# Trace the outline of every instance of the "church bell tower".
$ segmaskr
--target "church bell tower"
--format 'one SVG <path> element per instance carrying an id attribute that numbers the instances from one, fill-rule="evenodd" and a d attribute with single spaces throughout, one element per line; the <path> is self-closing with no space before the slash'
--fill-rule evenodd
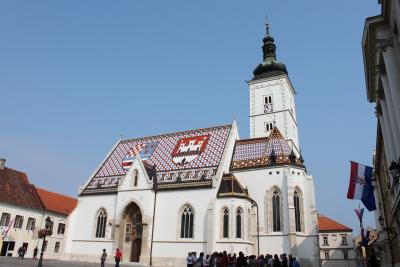
<path id="1" fill-rule="evenodd" d="M 296 93 L 289 79 L 286 65 L 276 60 L 276 46 L 274 42 L 274 38 L 270 35 L 268 22 L 266 24 L 266 35 L 263 39 L 263 61 L 253 71 L 254 77 L 248 82 L 250 94 L 250 138 L 264 137 L 269 135 L 273 128 L 277 127 L 297 155 L 300 155 L 300 150 L 296 114 L 294 97 Z"/>

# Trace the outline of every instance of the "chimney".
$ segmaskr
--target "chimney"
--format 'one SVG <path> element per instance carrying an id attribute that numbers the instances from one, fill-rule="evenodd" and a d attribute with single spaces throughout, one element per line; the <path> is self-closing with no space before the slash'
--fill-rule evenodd
<path id="1" fill-rule="evenodd" d="M 6 159 L 2 158 L 0 158 L 0 170 L 2 170 L 6 167 L 5 166 Z"/>

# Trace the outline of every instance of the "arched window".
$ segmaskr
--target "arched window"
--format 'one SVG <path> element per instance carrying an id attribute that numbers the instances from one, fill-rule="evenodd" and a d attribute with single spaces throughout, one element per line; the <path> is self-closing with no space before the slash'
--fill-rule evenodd
<path id="1" fill-rule="evenodd" d="M 138 181 L 138 170 L 135 169 L 134 172 L 134 185 L 136 188 Z"/>
<path id="2" fill-rule="evenodd" d="M 226 207 L 223 212 L 223 238 L 229 238 L 229 211 Z"/>
<path id="3" fill-rule="evenodd" d="M 239 209 L 237 209 L 236 214 L 236 238 L 242 238 L 242 211 L 239 207 Z"/>
<path id="4" fill-rule="evenodd" d="M 181 238 L 193 238 L 193 226 L 194 214 L 193 209 L 190 205 L 186 205 L 182 208 L 181 219 Z"/>
<path id="5" fill-rule="evenodd" d="M 280 193 L 279 189 L 275 188 L 273 188 L 272 191 L 272 207 L 273 217 L 272 215 L 273 223 L 273 230 L 274 232 L 278 232 L 281 231 L 280 208 Z"/>
<path id="6" fill-rule="evenodd" d="M 96 234 L 96 238 L 103 238 L 105 237 L 105 233 L 107 218 L 107 214 L 105 210 L 103 209 L 101 209 L 98 213 L 97 219 Z"/>
<path id="7" fill-rule="evenodd" d="M 295 220 L 296 232 L 301 232 L 302 230 L 302 207 L 301 205 L 302 201 L 301 196 L 301 192 L 297 187 L 294 193 L 293 199 L 295 214 Z"/>

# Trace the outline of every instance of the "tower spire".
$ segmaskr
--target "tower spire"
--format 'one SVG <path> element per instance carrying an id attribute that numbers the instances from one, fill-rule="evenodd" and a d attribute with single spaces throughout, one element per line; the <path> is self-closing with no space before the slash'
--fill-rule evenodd
<path id="1" fill-rule="evenodd" d="M 259 76 L 263 74 L 270 73 L 283 74 L 281 73 L 288 74 L 285 64 L 279 62 L 276 58 L 276 46 L 274 42 L 274 38 L 270 34 L 270 24 L 267 17 L 266 18 L 265 27 L 266 31 L 266 35 L 263 39 L 263 44 L 262 48 L 263 54 L 263 62 L 257 66 L 257 68 L 253 71 L 254 77 Z"/>

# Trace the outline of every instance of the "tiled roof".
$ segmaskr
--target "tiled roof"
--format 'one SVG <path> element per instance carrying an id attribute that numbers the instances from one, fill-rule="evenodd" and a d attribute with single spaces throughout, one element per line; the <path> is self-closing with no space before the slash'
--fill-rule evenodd
<path id="1" fill-rule="evenodd" d="M 77 204 L 77 199 L 67 196 L 52 192 L 39 188 L 35 187 L 41 200 L 46 210 L 65 215 L 69 215 L 75 208 Z"/>
<path id="2" fill-rule="evenodd" d="M 353 230 L 352 229 L 336 221 L 325 216 L 320 214 L 318 217 L 318 224 L 319 232 L 350 232 Z"/>
<path id="3" fill-rule="evenodd" d="M 37 193 L 36 193 L 34 185 L 30 184 L 26 174 L 6 167 L 6 168 L 0 170 L 0 202 L 11 204 L 26 208 L 42 210 L 43 208 L 40 201 Z"/>
<path id="4" fill-rule="evenodd" d="M 234 197 L 245 198 L 249 198 L 248 192 L 245 190 L 236 178 L 232 173 L 228 173 L 223 175 L 217 195 L 217 197 Z"/>
<path id="5" fill-rule="evenodd" d="M 276 164 L 289 164 L 302 166 L 301 160 L 294 155 L 290 146 L 276 127 L 274 127 L 268 137 L 255 138 L 236 141 L 234 152 L 231 164 L 231 170 L 235 170 L 261 167 Z"/>
<path id="6" fill-rule="evenodd" d="M 193 182 L 194 188 L 198 185 L 204 186 L 204 182 L 198 183 L 203 179 L 210 181 L 214 178 L 222 156 L 232 125 L 226 125 L 209 128 L 186 131 L 154 136 L 124 140 L 119 142 L 86 187 L 82 194 L 116 191 L 118 187 L 138 153 L 145 164 L 155 167 L 157 180 L 158 189 L 179 188 L 179 184 L 182 184 L 182 188 L 188 188 L 187 183 Z"/>

